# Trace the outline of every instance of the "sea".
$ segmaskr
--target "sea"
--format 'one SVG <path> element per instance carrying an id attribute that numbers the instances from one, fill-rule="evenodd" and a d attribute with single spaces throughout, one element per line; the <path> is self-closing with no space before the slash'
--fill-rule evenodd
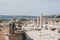
<path id="1" fill-rule="evenodd" d="M 30 16 L 18 15 L 0 15 L 0 20 L 8 20 L 14 18 L 19 19 L 23 18 L 27 18 L 32 19 L 38 17 L 36 16 Z"/>

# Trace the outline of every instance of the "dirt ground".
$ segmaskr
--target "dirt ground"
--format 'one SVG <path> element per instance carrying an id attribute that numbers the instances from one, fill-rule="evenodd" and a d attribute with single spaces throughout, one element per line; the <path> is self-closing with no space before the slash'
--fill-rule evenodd
<path id="1" fill-rule="evenodd" d="M 6 32 L 10 29 L 7 27 L 0 27 L 0 40 L 5 40 L 5 32 Z"/>

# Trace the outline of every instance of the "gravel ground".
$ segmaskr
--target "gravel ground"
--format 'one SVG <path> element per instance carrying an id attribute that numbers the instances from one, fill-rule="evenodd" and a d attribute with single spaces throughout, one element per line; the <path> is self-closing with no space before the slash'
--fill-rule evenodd
<path id="1" fill-rule="evenodd" d="M 58 39 L 60 36 L 60 34 L 54 31 L 48 30 L 41 29 L 43 30 L 39 31 L 36 31 L 38 30 L 32 31 L 26 31 L 27 37 L 26 35 L 27 39 L 28 40 L 58 40 Z"/>

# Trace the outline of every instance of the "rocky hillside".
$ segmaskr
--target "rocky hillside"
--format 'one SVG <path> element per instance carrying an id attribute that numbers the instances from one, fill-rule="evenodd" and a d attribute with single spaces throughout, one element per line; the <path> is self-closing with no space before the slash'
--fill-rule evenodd
<path id="1" fill-rule="evenodd" d="M 48 15 L 46 16 L 43 17 L 52 18 L 60 18 L 60 15 Z"/>

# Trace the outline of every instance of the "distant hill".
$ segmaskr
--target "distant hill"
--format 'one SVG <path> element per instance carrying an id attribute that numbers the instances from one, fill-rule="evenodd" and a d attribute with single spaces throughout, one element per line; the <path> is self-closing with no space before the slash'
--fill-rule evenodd
<path id="1" fill-rule="evenodd" d="M 46 16 L 43 17 L 52 18 L 60 18 L 60 15 L 48 15 Z"/>

